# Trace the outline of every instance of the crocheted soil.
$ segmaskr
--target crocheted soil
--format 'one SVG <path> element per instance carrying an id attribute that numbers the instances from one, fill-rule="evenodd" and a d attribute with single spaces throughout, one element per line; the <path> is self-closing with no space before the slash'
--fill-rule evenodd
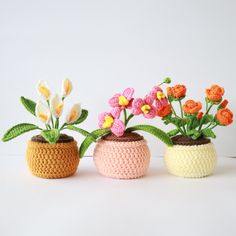
<path id="1" fill-rule="evenodd" d="M 127 132 L 129 133 L 124 133 L 124 135 L 120 137 L 118 137 L 115 135 L 111 133 L 112 134 L 108 134 L 102 137 L 102 140 L 110 141 L 121 142 L 128 142 L 139 141 L 144 139 L 143 136 L 139 135 L 138 133 L 132 132 Z"/>
<path id="2" fill-rule="evenodd" d="M 74 141 L 74 138 L 65 134 L 60 134 L 60 136 L 57 142 L 58 143 L 66 143 Z M 47 143 L 47 141 L 40 135 L 35 135 L 37 136 L 33 136 L 31 139 L 31 141 L 42 143 Z"/>
<path id="3" fill-rule="evenodd" d="M 172 141 L 174 145 L 176 145 L 191 146 L 198 145 L 207 144 L 211 142 L 210 139 L 207 139 L 202 137 L 196 140 L 193 140 L 192 138 L 181 135 L 176 135 L 178 136 L 172 137 Z"/>

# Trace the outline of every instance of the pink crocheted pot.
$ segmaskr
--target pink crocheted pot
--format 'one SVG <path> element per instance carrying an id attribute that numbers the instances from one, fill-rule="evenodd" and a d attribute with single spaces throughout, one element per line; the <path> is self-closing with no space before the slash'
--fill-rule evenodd
<path id="1" fill-rule="evenodd" d="M 96 168 L 97 168 L 98 172 L 105 176 L 113 178 L 122 179 L 133 179 L 138 178 L 144 176 L 147 172 L 149 166 L 150 158 L 150 151 L 147 145 L 147 142 L 143 138 L 144 137 L 137 135 L 142 138 L 127 140 L 126 138 L 115 138 L 117 139 L 111 138 L 105 139 L 103 138 L 98 141 L 94 151 L 94 155 L 93 155 Z"/>

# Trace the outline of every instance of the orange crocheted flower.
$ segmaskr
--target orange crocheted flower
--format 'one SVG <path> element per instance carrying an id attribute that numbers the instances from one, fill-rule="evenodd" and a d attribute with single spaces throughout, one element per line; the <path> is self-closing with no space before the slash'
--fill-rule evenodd
<path id="1" fill-rule="evenodd" d="M 179 85 L 179 84 L 172 87 L 168 87 L 167 89 L 167 92 L 168 96 L 173 96 L 173 97 L 178 99 L 184 97 L 186 94 L 186 87 L 183 85 Z"/>
<path id="2" fill-rule="evenodd" d="M 223 95 L 224 95 L 224 88 L 221 87 L 217 85 L 212 85 L 211 88 L 207 89 L 206 90 L 206 95 L 208 99 L 212 101 L 217 102 L 221 100 Z"/>
<path id="3" fill-rule="evenodd" d="M 204 113 L 202 112 L 198 112 L 197 117 L 195 117 L 199 120 L 202 118 Z"/>
<path id="4" fill-rule="evenodd" d="M 228 100 L 226 99 L 222 100 L 224 101 L 218 106 L 221 108 L 226 108 L 226 107 L 228 104 Z"/>
<path id="5" fill-rule="evenodd" d="M 157 110 L 157 116 L 161 117 L 165 117 L 171 113 L 172 111 L 171 105 L 169 103 L 168 105 Z"/>
<path id="6" fill-rule="evenodd" d="M 196 102 L 193 100 L 188 100 L 188 102 L 187 100 L 183 106 L 183 111 L 188 114 L 193 114 L 199 112 L 201 110 L 202 106 L 201 102 Z"/>
<path id="7" fill-rule="evenodd" d="M 222 125 L 226 125 L 224 126 L 230 125 L 233 121 L 233 114 L 231 110 L 227 108 L 222 108 L 224 109 L 219 109 L 216 115 L 216 117 L 217 121 Z"/>

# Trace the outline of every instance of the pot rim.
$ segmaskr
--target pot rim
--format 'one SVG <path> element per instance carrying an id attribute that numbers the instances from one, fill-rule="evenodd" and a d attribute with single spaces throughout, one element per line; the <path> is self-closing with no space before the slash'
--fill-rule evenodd
<path id="1" fill-rule="evenodd" d="M 59 137 L 58 142 L 54 143 L 50 143 L 45 140 L 40 134 L 38 135 L 36 135 L 32 136 L 30 140 L 29 141 L 40 144 L 47 144 L 51 145 L 60 144 L 73 143 L 71 142 L 75 141 L 74 137 L 66 134 L 62 134 L 62 132 Z"/>
<path id="2" fill-rule="evenodd" d="M 61 146 L 70 145 L 74 143 L 77 145 L 77 141 L 75 140 L 69 141 L 71 142 L 67 142 L 53 143 L 53 144 L 46 142 L 45 143 L 43 142 L 34 141 L 30 139 L 29 141 L 28 139 L 28 144 L 36 144 L 42 146 L 54 147 L 57 146 L 57 147 Z"/>
<path id="3" fill-rule="evenodd" d="M 194 141 L 191 137 L 182 135 L 176 135 L 177 136 L 173 136 L 171 139 L 173 143 L 173 146 L 179 145 L 180 146 L 199 146 L 207 144 L 212 143 L 211 141 L 212 140 L 207 138 L 201 137 L 195 140 Z"/>
<path id="4" fill-rule="evenodd" d="M 166 146 L 166 150 L 169 149 L 169 150 L 174 148 L 175 150 L 179 149 L 180 150 L 193 150 L 208 148 L 209 146 L 214 147 L 214 144 L 211 142 L 209 143 L 197 145 L 180 145 L 176 144 L 172 146 Z"/>

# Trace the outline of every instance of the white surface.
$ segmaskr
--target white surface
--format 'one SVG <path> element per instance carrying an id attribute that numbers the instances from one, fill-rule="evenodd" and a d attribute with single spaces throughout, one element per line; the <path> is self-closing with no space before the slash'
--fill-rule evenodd
<path id="1" fill-rule="evenodd" d="M 31 176 L 22 157 L 3 157 L 5 161 L 0 164 L 0 236 L 69 236 L 79 235 L 84 236 L 122 236 L 142 236 L 171 235 L 180 236 L 184 235 L 193 236 L 236 236 L 235 222 L 236 216 L 236 206 L 235 202 L 236 190 L 236 159 L 230 158 L 220 158 L 216 173 L 212 176 L 200 179 L 185 179 L 172 176 L 167 173 L 161 158 L 152 158 L 150 170 L 145 178 L 134 180 L 114 180 L 99 175 L 96 171 L 91 158 L 83 159 L 80 164 L 79 170 L 75 176 L 69 178 L 57 180 L 46 180 Z"/>
<path id="2" fill-rule="evenodd" d="M 183 82 L 187 85 L 189 98 L 204 101 L 204 90 L 213 83 L 218 83 L 224 86 L 226 91 L 225 97 L 231 101 L 230 106 L 234 112 L 236 108 L 235 78 L 236 70 L 235 62 L 236 58 L 236 0 L 147 0 L 143 1 L 131 0 L 49 0 L 32 1 L 26 0 L 0 0 L 0 7 L 0 91 L 1 95 L 0 104 L 0 134 L 15 123 L 22 122 L 35 122 L 34 118 L 23 109 L 18 100 L 21 95 L 37 100 L 38 98 L 35 89 L 36 82 L 40 79 L 48 81 L 53 90 L 59 92 L 61 80 L 68 76 L 74 83 L 74 90 L 66 105 L 66 109 L 73 103 L 79 101 L 91 112 L 88 120 L 83 126 L 89 130 L 97 129 L 97 119 L 98 113 L 108 110 L 107 100 L 115 93 L 121 91 L 127 86 L 133 86 L 136 90 L 135 97 L 144 96 L 155 85 L 166 76 L 172 77 L 174 84 Z M 220 128 L 216 130 L 218 138 L 216 144 L 220 155 L 236 155 L 234 136 L 236 132 L 236 125 L 234 124 L 229 128 Z M 8 144 L 0 144 L 0 153 L 5 155 L 14 154 L 24 154 L 25 148 L 19 140 L 24 143 L 33 134 L 28 135 Z M 156 147 L 156 140 L 152 137 L 147 135 L 154 156 L 159 156 L 163 154 L 164 145 Z M 147 121 L 140 118 L 142 122 L 152 123 L 167 130 L 172 129 L 164 126 L 160 120 Z M 92 155 L 92 149 L 87 153 Z"/>

